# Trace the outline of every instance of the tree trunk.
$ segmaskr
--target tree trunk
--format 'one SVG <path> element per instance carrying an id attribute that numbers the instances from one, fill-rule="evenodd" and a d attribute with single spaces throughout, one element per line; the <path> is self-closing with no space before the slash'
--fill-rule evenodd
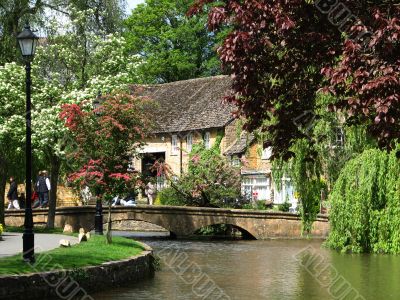
<path id="1" fill-rule="evenodd" d="M 5 224 L 4 208 L 5 206 L 5 190 L 7 179 L 7 178 L 6 174 L 0 174 L 0 224 L 6 225 Z"/>
<path id="2" fill-rule="evenodd" d="M 49 207 L 47 224 L 46 227 L 50 229 L 53 229 L 55 225 L 55 215 L 56 211 L 57 195 L 57 189 L 60 170 L 61 164 L 60 158 L 56 156 L 52 156 L 51 159 L 51 176 L 50 180 L 51 186 L 49 202 L 48 208 Z"/>
<path id="3" fill-rule="evenodd" d="M 112 244 L 112 231 L 111 233 L 112 227 L 111 222 L 112 222 L 111 218 L 112 216 L 111 214 L 112 202 L 113 201 L 109 200 L 108 209 L 108 218 L 107 229 L 106 236 L 107 244 Z"/>

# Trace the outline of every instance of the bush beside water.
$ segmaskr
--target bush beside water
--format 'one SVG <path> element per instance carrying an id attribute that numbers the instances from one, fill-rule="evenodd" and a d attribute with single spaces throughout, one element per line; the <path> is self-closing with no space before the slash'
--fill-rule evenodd
<path id="1" fill-rule="evenodd" d="M 330 213 L 330 234 L 325 244 L 331 248 L 346 252 L 352 252 L 357 253 L 366 252 L 400 254 L 400 169 L 399 160 L 396 156 L 396 149 L 389 154 L 379 150 L 367 150 L 357 157 L 349 161 L 342 170 L 329 199 L 332 205 Z"/>

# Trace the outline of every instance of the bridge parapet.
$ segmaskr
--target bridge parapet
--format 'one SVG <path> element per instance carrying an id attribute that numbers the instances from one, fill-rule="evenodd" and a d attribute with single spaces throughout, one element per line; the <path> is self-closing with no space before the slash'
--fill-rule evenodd
<path id="1" fill-rule="evenodd" d="M 256 210 L 231 209 L 171 206 L 157 206 L 140 205 L 133 207 L 112 207 L 112 222 L 118 221 L 133 220 L 148 222 L 163 227 L 172 233 L 177 236 L 187 236 L 192 234 L 199 229 L 206 226 L 220 224 L 230 224 L 242 230 L 257 239 L 279 238 L 299 238 L 301 235 L 301 219 L 299 214 Z M 94 227 L 95 206 L 82 206 L 80 207 L 59 207 L 56 211 L 56 227 L 62 228 L 67 224 L 71 225 L 76 232 L 81 227 L 91 231 Z M 328 215 L 318 215 L 317 219 L 314 223 L 311 235 L 318 237 L 326 237 L 329 231 Z M 15 226 L 22 226 L 24 221 L 24 210 L 8 210 L 6 213 L 6 225 Z M 35 224 L 46 224 L 48 209 L 34 209 L 33 214 Z M 105 217 L 109 209 L 104 208 Z M 103 221 L 107 222 L 106 216 Z"/>

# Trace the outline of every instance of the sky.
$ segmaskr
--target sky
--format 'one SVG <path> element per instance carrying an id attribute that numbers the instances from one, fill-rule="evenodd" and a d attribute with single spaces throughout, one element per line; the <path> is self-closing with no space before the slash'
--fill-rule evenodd
<path id="1" fill-rule="evenodd" d="M 132 9 L 136 7 L 139 4 L 144 2 L 144 0 L 127 0 L 127 12 L 130 13 Z"/>

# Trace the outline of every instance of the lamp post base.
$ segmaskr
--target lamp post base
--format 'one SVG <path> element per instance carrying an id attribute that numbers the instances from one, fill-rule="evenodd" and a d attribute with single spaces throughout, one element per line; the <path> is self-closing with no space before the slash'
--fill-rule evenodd
<path id="1" fill-rule="evenodd" d="M 32 263 L 35 261 L 34 252 L 34 234 L 32 231 L 28 232 L 25 231 L 23 234 L 23 260 L 26 262 Z"/>
<path id="2" fill-rule="evenodd" d="M 103 219 L 102 208 L 102 204 L 101 200 L 99 200 L 96 202 L 96 206 L 95 223 L 95 234 L 98 235 L 103 235 Z"/>

